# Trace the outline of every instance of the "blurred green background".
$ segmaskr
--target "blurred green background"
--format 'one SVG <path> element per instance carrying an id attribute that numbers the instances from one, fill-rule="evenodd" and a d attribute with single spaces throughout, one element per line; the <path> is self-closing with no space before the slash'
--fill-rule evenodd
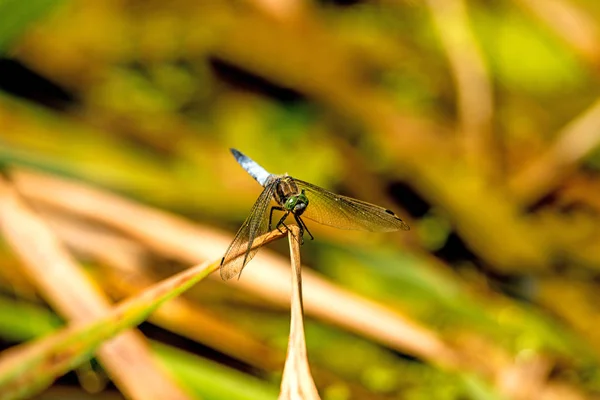
<path id="1" fill-rule="evenodd" d="M 393 209 L 410 224 L 412 231 L 384 234 L 341 231 L 309 223 L 315 239 L 302 246 L 303 263 L 335 285 L 377 303 L 435 335 L 455 351 L 461 361 L 452 365 L 344 328 L 322 316 L 306 320 L 308 354 L 318 389 L 323 399 L 399 399 L 600 398 L 600 290 L 600 102 L 600 4 L 592 0 L 356 0 L 262 0 L 166 1 L 0 0 L 0 162 L 7 173 L 22 169 L 73 180 L 188 219 L 201 227 L 233 237 L 262 189 L 231 158 L 229 147 L 237 148 L 274 173 L 286 173 L 331 190 Z M 229 355 L 185 331 L 198 328 L 194 319 L 172 324 L 146 322 L 140 328 L 153 342 L 153 351 L 194 399 L 276 398 L 285 353 L 289 316 L 286 309 L 214 279 L 189 292 L 190 304 L 260 345 L 237 356 L 234 342 Z M 0 337 L 4 349 L 59 328 L 64 323 L 21 269 L 11 247 L 2 241 L 0 263 Z M 38 398 L 110 399 L 123 397 L 95 361 L 60 379 Z M 76 255 L 90 278 L 116 299 L 128 296 L 129 273 L 98 257 Z M 189 265 L 138 242 L 145 282 L 156 281 Z M 122 238 L 117 229 L 62 211 L 78 230 L 101 229 L 108 236 Z M 269 245 L 270 250 L 287 257 L 287 243 Z M 56 212 L 29 200 L 42 217 Z"/>

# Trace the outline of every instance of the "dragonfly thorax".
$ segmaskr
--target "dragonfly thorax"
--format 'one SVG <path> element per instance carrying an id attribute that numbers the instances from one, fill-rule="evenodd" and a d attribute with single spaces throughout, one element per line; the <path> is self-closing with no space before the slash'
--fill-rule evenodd
<path id="1" fill-rule="evenodd" d="M 278 178 L 273 196 L 278 203 L 287 211 L 289 211 L 299 216 L 303 213 L 308 205 L 309 201 L 304 191 L 299 190 L 298 186 L 291 177 L 285 175 Z"/>

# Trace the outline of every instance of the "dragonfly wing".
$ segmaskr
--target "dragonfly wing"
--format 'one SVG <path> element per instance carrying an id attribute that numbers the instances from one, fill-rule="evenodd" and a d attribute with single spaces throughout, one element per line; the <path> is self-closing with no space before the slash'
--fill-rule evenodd
<path id="1" fill-rule="evenodd" d="M 341 229 L 356 230 L 363 230 L 376 232 L 380 232 L 402 230 L 410 230 L 409 226 L 401 219 L 391 211 L 382 207 L 369 203 L 348 197 L 336 194 L 317 186 L 294 178 L 294 180 L 300 189 L 304 189 L 309 202 L 308 206 L 302 216 L 320 223 L 326 225 Z"/>
<path id="2" fill-rule="evenodd" d="M 246 264 L 251 260 L 258 250 L 258 248 L 252 249 L 252 245 L 255 238 L 262 235 L 268 231 L 268 222 L 266 215 L 275 188 L 275 184 L 269 184 L 263 191 L 255 203 L 249 215 L 237 233 L 233 241 L 227 250 L 221 262 L 220 272 L 222 279 L 227 280 L 240 275 Z"/>

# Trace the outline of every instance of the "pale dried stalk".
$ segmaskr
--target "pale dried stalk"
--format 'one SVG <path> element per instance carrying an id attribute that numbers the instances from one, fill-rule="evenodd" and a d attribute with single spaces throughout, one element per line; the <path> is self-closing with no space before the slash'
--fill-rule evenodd
<path id="1" fill-rule="evenodd" d="M 600 145 L 600 100 L 597 100 L 591 107 L 575 119 L 560 132 L 557 139 L 547 150 L 509 181 L 509 187 L 523 205 L 531 204 L 552 189 L 577 167 L 585 156 Z"/>
<path id="2" fill-rule="evenodd" d="M 157 284 L 136 296 L 128 299 L 98 318 L 88 322 L 76 322 L 48 336 L 13 347 L 0 354 L 0 399 L 12 399 L 29 398 L 49 386 L 55 378 L 64 374 L 90 358 L 90 352 L 95 350 L 101 343 L 128 328 L 143 322 L 150 312 L 164 302 L 190 287 L 218 267 L 218 261 L 212 264 L 208 262 L 195 266 Z M 149 393 L 144 399 L 157 398 L 155 394 Z"/>
<path id="3" fill-rule="evenodd" d="M 287 356 L 281 385 L 280 400 L 295 400 L 320 399 L 319 395 L 311 375 L 310 368 L 308 361 L 305 340 L 303 320 L 303 311 L 301 265 L 300 250 L 300 231 L 298 227 L 293 224 L 288 232 L 288 238 L 290 246 L 290 254 L 292 270 L 291 273 L 292 277 L 291 310 L 290 332 L 288 346 Z"/>
<path id="4" fill-rule="evenodd" d="M 449 61 L 451 72 L 456 85 L 458 110 L 461 125 L 459 130 L 462 135 L 467 158 L 475 168 L 483 168 L 483 172 L 489 174 L 497 170 L 498 156 L 494 149 L 492 120 L 493 110 L 493 98 L 489 75 L 487 71 L 483 56 L 470 29 L 466 5 L 464 0 L 426 0 L 439 34 L 440 39 Z"/>
<path id="5" fill-rule="evenodd" d="M 219 268 L 220 258 L 213 262 L 206 262 L 192 267 L 155 284 L 139 294 L 127 299 L 92 321 L 75 323 L 49 336 L 10 348 L 0 354 L 0 394 L 11 399 L 34 395 L 49 385 L 55 377 L 62 375 L 89 358 L 90 354 L 100 343 L 129 327 L 137 325 L 143 321 L 163 303 L 182 293 Z M 274 231 L 256 239 L 253 247 L 259 247 L 276 239 L 283 237 L 284 233 Z M 161 397 L 155 393 L 151 393 L 143 399 L 170 399 L 176 397 Z M 135 360 L 125 360 L 131 362 Z"/>
<path id="6" fill-rule="evenodd" d="M 143 266 L 148 254 L 147 250 L 142 244 L 114 233 L 97 229 L 97 225 L 92 225 L 73 218 L 65 218 L 64 214 L 53 212 L 47 207 L 37 207 L 37 212 L 42 216 L 54 233 L 75 255 L 93 259 L 103 265 L 107 265 L 118 271 L 125 277 L 131 274 L 143 275 L 145 272 Z"/>
<path id="7" fill-rule="evenodd" d="M 599 46 L 600 33 L 592 15 L 591 15 L 580 9 L 572 2 L 561 0 L 515 0 L 515 2 L 530 11 L 534 16 L 545 23 L 545 25 L 583 57 L 586 61 L 596 65 L 600 62 L 600 44 Z"/>
<path id="8" fill-rule="evenodd" d="M 0 225 L 4 237 L 23 262 L 23 266 L 29 278 L 53 307 L 61 314 L 71 321 L 89 321 L 106 313 L 111 307 L 109 300 L 86 276 L 44 223 L 21 202 L 11 185 L 4 179 L 0 178 Z M 157 395 L 161 398 L 184 399 L 188 398 L 184 393 L 160 368 L 154 361 L 143 336 L 134 330 L 129 330 L 102 346 L 98 352 L 99 359 L 121 391 L 131 399 L 147 399 Z"/>
<path id="9" fill-rule="evenodd" d="M 106 232 L 102 232 L 89 224 L 75 223 L 72 218 L 63 218 L 46 209 L 42 214 L 59 237 L 75 252 L 107 266 L 94 271 L 94 277 L 112 296 L 123 298 L 135 295 L 156 282 L 146 274 L 142 258 L 146 251 L 142 244 Z M 177 297 L 164 304 L 149 317 L 149 321 L 173 332 L 201 343 L 256 367 L 271 370 L 279 367 L 279 354 L 246 332 L 242 332 L 234 326 L 215 316 L 197 304 L 183 297 Z"/>
<path id="10" fill-rule="evenodd" d="M 254 5 L 262 10 L 267 14 L 283 22 L 291 21 L 300 17 L 304 12 L 306 5 L 302 0 L 245 0 L 250 4 Z"/>
<path id="11" fill-rule="evenodd" d="M 220 258 L 230 242 L 231 238 L 164 212 L 144 206 L 86 185 L 45 175 L 21 171 L 15 175 L 18 188 L 31 199 L 117 228 L 136 238 L 161 254 L 186 262 L 194 263 L 199 260 Z M 305 305 L 307 313 L 396 349 L 428 360 L 435 364 L 449 367 L 457 364 L 459 355 L 433 332 L 395 311 L 343 289 L 311 271 L 305 271 L 304 279 L 307 296 Z M 286 306 L 290 298 L 288 264 L 279 258 L 263 250 L 256 255 L 254 265 L 244 271 L 244 279 L 229 283 L 270 302 Z"/>

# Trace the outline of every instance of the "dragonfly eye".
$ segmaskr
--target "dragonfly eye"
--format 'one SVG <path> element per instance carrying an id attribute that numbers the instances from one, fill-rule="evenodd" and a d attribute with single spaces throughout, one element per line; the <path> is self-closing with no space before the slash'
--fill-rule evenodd
<path id="1" fill-rule="evenodd" d="M 307 206 L 307 203 L 302 202 L 298 202 L 294 208 L 293 210 L 295 214 L 300 214 L 304 211 Z"/>
<path id="2" fill-rule="evenodd" d="M 286 210 L 294 212 L 296 214 L 300 215 L 304 210 L 307 206 L 309 201 L 305 194 L 303 192 L 299 194 L 288 198 L 284 205 L 284 207 Z"/>
<path id="3" fill-rule="evenodd" d="M 296 203 L 293 210 L 296 215 L 301 215 L 309 204 L 309 200 L 308 199 L 304 193 L 304 189 L 299 195 L 295 196 L 296 198 Z"/>
<path id="4" fill-rule="evenodd" d="M 296 206 L 296 204 L 298 200 L 298 196 L 292 196 L 288 198 L 284 205 L 284 208 L 289 211 L 293 211 Z"/>

